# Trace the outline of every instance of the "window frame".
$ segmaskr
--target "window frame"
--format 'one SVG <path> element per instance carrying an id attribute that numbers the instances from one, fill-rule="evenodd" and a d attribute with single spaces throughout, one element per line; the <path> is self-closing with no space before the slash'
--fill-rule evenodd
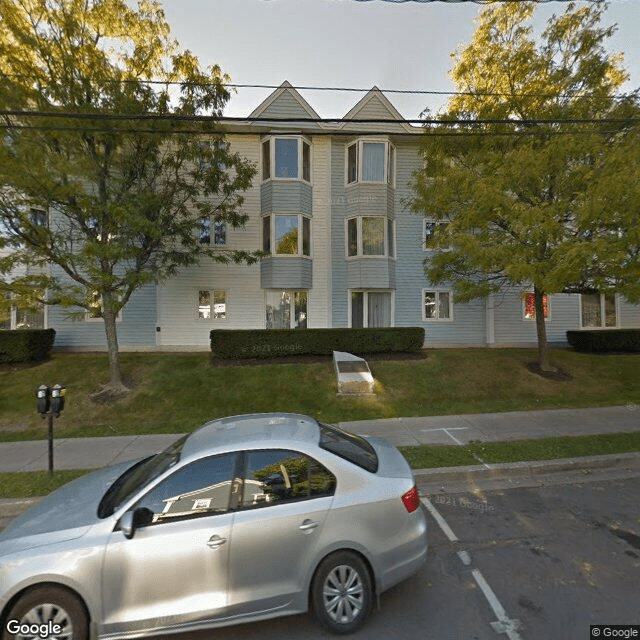
<path id="1" fill-rule="evenodd" d="M 304 213 L 286 212 L 273 212 L 262 216 L 262 250 L 267 253 L 272 257 L 283 258 L 301 258 L 312 259 L 313 244 L 312 231 L 312 217 Z M 297 224 L 298 234 L 297 243 L 298 245 L 296 253 L 277 253 L 275 250 L 277 246 L 276 241 L 276 216 L 285 216 L 290 217 L 297 216 Z M 268 227 L 269 237 L 269 247 L 265 245 L 267 227 Z M 309 230 L 308 242 L 305 242 L 305 227 Z M 305 248 L 308 244 L 308 254 L 304 253 Z M 269 220 L 268 224 L 264 221 Z M 305 224 L 305 220 L 309 221 Z"/>
<path id="2" fill-rule="evenodd" d="M 451 323 L 454 319 L 453 293 L 451 290 L 445 289 L 423 288 L 421 298 L 421 309 L 422 321 L 430 323 L 435 322 Z M 426 293 L 435 293 L 435 307 L 438 313 L 438 317 L 427 317 L 426 312 Z M 439 318 L 440 300 L 440 294 L 445 293 L 448 295 L 448 300 L 449 318 Z"/>
<path id="3" fill-rule="evenodd" d="M 222 323 L 227 321 L 229 316 L 228 307 L 228 292 L 226 288 L 215 289 L 206 287 L 202 288 L 198 287 L 194 292 L 195 302 L 195 318 L 198 323 Z M 214 310 L 215 304 L 215 294 L 221 292 L 224 294 L 225 318 L 216 318 Z M 210 314 L 208 318 L 200 317 L 200 293 L 205 291 L 209 292 L 209 312 Z"/>
<path id="4" fill-rule="evenodd" d="M 93 323 L 98 322 L 104 322 L 104 315 L 98 316 L 91 316 L 89 310 L 85 310 L 85 321 Z M 121 322 L 122 320 L 123 309 L 121 308 L 116 316 L 116 322 Z M 102 302 L 100 302 L 100 309 L 104 308 L 103 307 Z M 98 294 L 94 290 L 93 295 Z"/>
<path id="5" fill-rule="evenodd" d="M 390 322 L 389 327 L 395 327 L 395 289 L 383 289 L 361 288 L 356 287 L 347 290 L 347 297 L 348 324 L 348 328 L 353 328 L 352 323 L 352 314 L 353 310 L 352 303 L 352 293 L 363 293 L 363 328 L 369 328 L 368 303 L 368 295 L 371 293 L 386 293 L 390 294 Z"/>
<path id="6" fill-rule="evenodd" d="M 536 318 L 535 313 L 535 309 L 533 306 L 533 313 L 531 316 L 527 316 L 526 312 L 527 308 L 527 299 L 529 296 L 533 297 L 534 293 L 531 289 L 524 292 L 522 299 L 522 319 L 529 322 L 535 322 Z M 551 321 L 551 297 L 547 294 L 543 294 L 543 304 L 546 309 L 545 322 Z M 535 304 L 535 300 L 532 300 L 531 305 Z"/>
<path id="7" fill-rule="evenodd" d="M 396 259 L 396 230 L 395 219 L 385 215 L 374 215 L 359 214 L 350 216 L 345 219 L 345 256 L 347 260 L 362 259 L 376 259 L 385 258 Z M 384 250 L 382 254 L 363 254 L 363 235 L 362 231 L 364 218 L 374 218 L 383 220 L 383 237 Z M 356 253 L 350 256 L 349 222 L 356 219 Z M 391 240 L 389 237 L 390 230 L 392 234 Z M 389 251 L 393 248 L 393 252 Z"/>
<path id="8" fill-rule="evenodd" d="M 197 232 L 199 245 L 214 247 L 222 247 L 228 245 L 228 227 L 226 221 L 218 220 L 210 216 L 204 216 L 199 219 L 199 224 Z M 216 225 L 222 225 L 224 229 L 224 242 L 216 242 Z M 208 231 L 208 235 L 203 233 L 205 230 Z"/>
<path id="9" fill-rule="evenodd" d="M 308 137 L 299 135 L 275 134 L 261 139 L 260 167 L 260 174 L 262 177 L 262 182 L 272 181 L 298 181 L 308 184 L 312 184 L 313 174 L 312 142 Z M 276 171 L 276 140 L 297 140 L 297 176 L 293 177 L 289 176 L 285 177 L 275 175 Z M 305 144 L 308 149 L 307 155 L 305 153 Z M 305 163 L 305 155 L 308 160 L 308 164 Z M 268 147 L 268 154 L 264 151 Z"/>
<path id="10" fill-rule="evenodd" d="M 362 137 L 345 144 L 345 186 L 347 187 L 355 184 L 374 185 L 387 185 L 395 190 L 396 184 L 397 162 L 397 151 L 396 147 L 388 138 L 374 137 Z M 364 180 L 362 175 L 364 152 L 364 144 L 384 144 L 383 159 L 383 178 L 380 180 Z M 349 150 L 355 147 L 355 178 L 351 179 L 353 172 L 350 172 L 350 165 Z"/>
<path id="11" fill-rule="evenodd" d="M 264 316 L 265 329 L 275 329 L 275 327 L 267 327 L 267 309 L 268 301 L 267 296 L 271 293 L 276 292 L 289 294 L 289 327 L 284 327 L 284 329 L 301 329 L 308 328 L 309 306 L 309 289 L 295 289 L 273 288 L 264 289 Z M 296 320 L 296 295 L 301 293 L 305 293 L 306 296 L 305 327 L 298 327 Z"/>
<path id="12" fill-rule="evenodd" d="M 438 219 L 431 217 L 424 217 L 422 225 L 422 248 L 424 252 L 446 251 L 450 249 L 450 246 L 443 247 L 439 248 L 431 247 L 427 246 L 427 239 L 433 235 L 433 233 L 427 235 L 427 225 L 432 224 L 430 225 L 446 227 L 449 223 L 448 221 Z"/>
<path id="13" fill-rule="evenodd" d="M 579 294 L 579 321 L 581 330 L 598 330 L 615 329 L 620 328 L 620 308 L 619 304 L 620 298 L 618 294 L 614 292 L 612 293 L 595 292 L 592 294 Z M 588 326 L 583 325 L 583 295 L 599 295 L 600 301 L 600 326 Z M 613 296 L 614 302 L 615 319 L 616 319 L 615 325 L 606 326 L 606 296 Z"/>

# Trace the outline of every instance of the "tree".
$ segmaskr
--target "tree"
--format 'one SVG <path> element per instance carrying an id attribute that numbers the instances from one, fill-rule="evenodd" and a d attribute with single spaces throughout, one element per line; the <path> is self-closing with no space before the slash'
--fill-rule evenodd
<path id="1" fill-rule="evenodd" d="M 431 242 L 433 256 L 425 261 L 426 276 L 435 284 L 451 281 L 457 301 L 467 301 L 512 287 L 533 288 L 540 368 L 549 370 L 543 299 L 547 294 L 618 286 L 631 298 L 639 299 L 638 270 L 640 192 L 637 176 L 638 142 L 636 95 L 619 101 L 614 94 L 626 79 L 619 55 L 606 54 L 603 43 L 615 30 L 599 26 L 605 6 L 599 3 L 579 8 L 570 3 L 562 15 L 551 17 L 539 40 L 528 25 L 536 3 L 515 2 L 492 5 L 483 10 L 471 42 L 456 53 L 452 76 L 458 92 L 450 99 L 446 113 L 425 130 L 423 145 L 425 168 L 414 175 L 411 209 L 445 224 L 435 224 Z"/>
<path id="2" fill-rule="evenodd" d="M 116 321 L 118 313 L 139 287 L 161 281 L 205 256 L 221 261 L 256 261 L 258 253 L 224 251 L 199 242 L 198 230 L 203 218 L 241 227 L 248 217 L 241 212 L 242 192 L 250 186 L 256 167 L 231 151 L 217 120 L 230 96 L 224 84 L 229 80 L 216 65 L 204 71 L 196 58 L 173 40 L 159 1 L 140 0 L 134 10 L 123 0 L 0 0 L 0 109 L 5 132 L 0 147 L 0 228 L 5 228 L 2 241 L 11 252 L 0 261 L 0 272 L 15 273 L 18 264 L 26 274 L 3 284 L 16 295 L 28 290 L 41 292 L 40 302 L 78 308 L 104 319 L 109 358 L 111 391 L 125 392 L 119 361 Z"/>

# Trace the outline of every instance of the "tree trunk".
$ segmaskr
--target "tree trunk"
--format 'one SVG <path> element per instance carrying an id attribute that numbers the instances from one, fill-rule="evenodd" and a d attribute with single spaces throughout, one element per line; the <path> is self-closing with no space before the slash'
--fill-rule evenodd
<path id="1" fill-rule="evenodd" d="M 546 332 L 544 308 L 544 292 L 534 285 L 534 300 L 535 314 L 538 348 L 538 360 L 541 371 L 551 371 L 554 369 L 549 365 L 548 352 L 548 345 Z"/>
<path id="2" fill-rule="evenodd" d="M 110 381 L 106 388 L 110 391 L 117 393 L 127 393 L 128 390 L 124 383 L 120 365 L 118 341 L 116 327 L 116 312 L 113 310 L 112 303 L 108 296 L 103 296 L 103 314 L 107 344 L 110 377 Z"/>

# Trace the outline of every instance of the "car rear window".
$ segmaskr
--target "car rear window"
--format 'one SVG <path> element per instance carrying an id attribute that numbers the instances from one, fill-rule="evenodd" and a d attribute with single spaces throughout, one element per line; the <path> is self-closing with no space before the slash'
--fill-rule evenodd
<path id="1" fill-rule="evenodd" d="M 320 423 L 320 437 L 319 446 L 324 449 L 370 472 L 375 473 L 378 468 L 378 458 L 373 447 L 365 439 L 360 436 L 346 432 L 336 427 Z"/>

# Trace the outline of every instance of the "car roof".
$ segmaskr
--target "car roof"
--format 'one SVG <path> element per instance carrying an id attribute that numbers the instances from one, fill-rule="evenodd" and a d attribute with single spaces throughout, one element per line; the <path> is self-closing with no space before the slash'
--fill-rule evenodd
<path id="1" fill-rule="evenodd" d="M 220 453 L 241 448 L 289 448 L 292 444 L 317 446 L 320 438 L 320 428 L 317 420 L 305 415 L 285 413 L 265 413 L 233 416 L 215 420 L 207 423 L 192 433 L 186 440 L 183 446 L 181 455 L 183 459 L 200 456 L 204 453 Z"/>

